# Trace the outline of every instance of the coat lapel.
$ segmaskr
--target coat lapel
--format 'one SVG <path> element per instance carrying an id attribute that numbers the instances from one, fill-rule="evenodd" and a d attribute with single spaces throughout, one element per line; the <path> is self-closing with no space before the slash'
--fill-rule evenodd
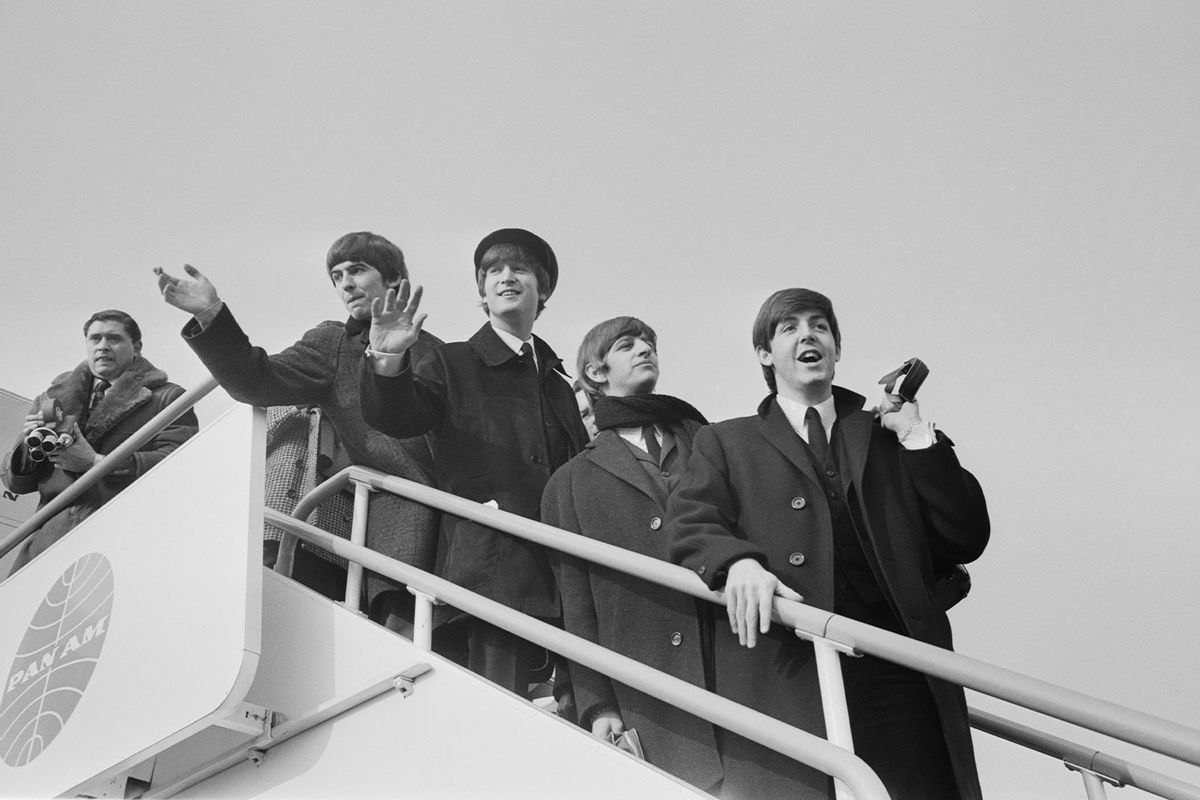
<path id="1" fill-rule="evenodd" d="M 480 359 L 489 367 L 495 367 L 517 357 L 516 353 L 505 344 L 489 323 L 485 323 L 468 341 L 470 345 Z"/>
<path id="2" fill-rule="evenodd" d="M 871 413 L 863 410 L 864 396 L 834 386 L 835 405 L 837 416 L 836 425 L 843 445 L 838 457 L 845 459 L 844 465 L 850 472 L 852 484 L 861 487 L 874 418 Z"/>
<path id="3" fill-rule="evenodd" d="M 57 377 L 47 390 L 46 394 L 50 399 L 58 400 L 62 408 L 64 416 L 74 416 L 81 421 L 89 400 L 92 380 L 88 365 L 84 361 L 73 370 Z"/>
<path id="4" fill-rule="evenodd" d="M 815 482 L 820 481 L 810 459 L 805 445 L 793 428 L 772 394 L 759 405 L 759 431 L 763 437 L 798 469 Z"/>
<path id="5" fill-rule="evenodd" d="M 579 417 L 568 380 L 561 367 L 561 360 L 545 342 L 534 334 L 533 340 L 539 370 L 538 383 L 539 390 L 548 401 L 551 412 L 566 432 L 572 445 L 572 453 L 579 452 L 587 442 L 587 434 Z M 485 323 L 468 341 L 473 350 L 486 366 L 494 368 L 517 358 L 517 354 L 502 340 L 489 323 Z"/>
<path id="6" fill-rule="evenodd" d="M 134 410 L 149 402 L 152 397 L 152 389 L 162 385 L 166 382 L 166 375 L 157 369 L 145 359 L 139 356 L 111 385 L 96 408 L 89 414 L 85 430 L 90 442 L 97 443 L 119 423 Z"/>
<path id="7" fill-rule="evenodd" d="M 607 430 L 601 432 L 586 450 L 586 456 L 591 462 L 645 494 L 651 499 L 660 504 L 665 501 L 664 491 L 656 485 L 627 444 L 615 431 Z"/>

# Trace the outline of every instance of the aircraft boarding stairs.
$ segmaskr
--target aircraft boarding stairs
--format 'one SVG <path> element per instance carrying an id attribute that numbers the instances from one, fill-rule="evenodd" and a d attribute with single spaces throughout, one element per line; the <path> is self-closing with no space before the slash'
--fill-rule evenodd
<path id="1" fill-rule="evenodd" d="M 238 406 L 221 417 L 0 587 L 0 662 L 7 668 L 0 703 L 0 797 L 400 796 L 405 797 L 708 797 L 687 785 L 428 651 L 431 598 L 456 606 L 837 776 L 839 797 L 886 798 L 878 778 L 850 751 L 840 691 L 839 652 L 862 649 L 1191 764 L 1200 766 L 1200 732 L 792 603 L 777 600 L 777 619 L 813 639 L 824 667 L 829 743 L 754 712 L 263 506 L 265 423 L 263 410 Z M 261 566 L 263 519 L 417 589 L 419 619 L 411 642 Z M 301 518 L 324 496 L 353 482 L 360 505 L 369 491 L 391 491 L 699 596 L 713 598 L 694 574 L 390 476 L 352 467 L 311 494 L 294 513 Z M 1082 775 L 1088 798 L 1105 797 L 1105 786 L 1132 785 L 1168 798 L 1200 798 L 1200 788 L 992 715 L 972 711 L 975 727 L 1063 760 Z M 211 383 L 190 392 L 150 424 L 162 426 L 212 388 Z M 136 438 L 92 470 L 99 473 L 141 444 Z M 23 538 L 22 528 L 0 543 L 0 556 Z M 351 596 L 360 570 L 351 564 Z"/>

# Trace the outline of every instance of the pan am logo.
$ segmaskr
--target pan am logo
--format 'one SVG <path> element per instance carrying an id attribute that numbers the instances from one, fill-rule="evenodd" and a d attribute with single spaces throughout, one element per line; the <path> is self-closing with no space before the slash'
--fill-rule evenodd
<path id="1" fill-rule="evenodd" d="M 25 766 L 39 756 L 60 733 L 78 704 L 93 674 L 106 638 L 113 601 L 114 583 L 111 565 L 102 554 L 92 553 L 81 558 L 68 568 L 51 587 L 34 615 L 5 679 L 0 707 L 0 758 L 11 767 Z"/>

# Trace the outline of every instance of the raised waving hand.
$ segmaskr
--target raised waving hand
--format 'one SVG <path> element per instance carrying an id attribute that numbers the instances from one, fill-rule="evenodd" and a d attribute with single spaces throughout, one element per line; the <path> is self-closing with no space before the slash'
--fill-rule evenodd
<path id="1" fill-rule="evenodd" d="M 403 355 L 417 340 L 427 315 L 418 311 L 422 290 L 420 286 L 410 289 L 410 282 L 406 279 L 401 281 L 398 289 L 388 289 L 384 297 L 373 299 L 371 307 L 371 326 L 369 334 L 370 348 L 375 356 L 374 365 L 375 371 L 381 374 L 398 374 L 400 365 L 384 362 L 398 362 L 399 358 L 388 358 Z"/>

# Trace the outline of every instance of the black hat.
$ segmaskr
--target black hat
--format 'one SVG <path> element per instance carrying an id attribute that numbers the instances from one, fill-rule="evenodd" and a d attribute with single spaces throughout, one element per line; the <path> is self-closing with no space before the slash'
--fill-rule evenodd
<path id="1" fill-rule="evenodd" d="M 547 273 L 549 284 L 544 294 L 549 297 L 555 289 L 558 278 L 558 266 L 556 257 L 548 243 L 538 236 L 527 230 L 516 228 L 495 230 L 483 238 L 475 250 L 474 259 L 476 275 L 480 269 L 483 256 L 491 246 L 502 244 L 510 244 L 524 246 L 540 258 Z"/>

